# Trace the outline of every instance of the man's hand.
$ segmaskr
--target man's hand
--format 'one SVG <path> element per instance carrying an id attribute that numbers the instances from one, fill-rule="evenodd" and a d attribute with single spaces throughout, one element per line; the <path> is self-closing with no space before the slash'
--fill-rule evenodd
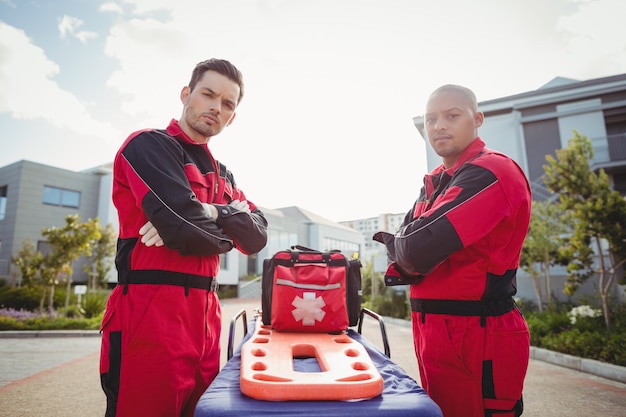
<path id="1" fill-rule="evenodd" d="M 249 205 L 247 201 L 234 200 L 229 203 L 230 206 L 239 211 L 250 213 L 251 211 Z"/>
<path id="2" fill-rule="evenodd" d="M 233 200 L 228 205 L 237 211 L 249 213 L 251 212 L 249 205 L 247 201 Z M 211 204 L 207 203 L 201 203 L 205 211 L 206 215 L 214 221 L 216 221 L 219 215 L 219 212 L 215 206 Z"/>
<path id="3" fill-rule="evenodd" d="M 211 220 L 215 221 L 217 218 L 219 214 L 217 209 L 214 205 L 207 203 L 201 203 L 204 209 L 206 214 Z"/>
<path id="4" fill-rule="evenodd" d="M 384 244 L 386 247 L 389 261 L 394 262 L 396 261 L 395 248 L 395 236 L 389 232 L 379 231 L 374 234 L 372 238 L 373 240 Z"/>
<path id="5" fill-rule="evenodd" d="M 165 245 L 157 230 L 150 221 L 149 221 L 140 228 L 139 233 L 142 237 L 141 238 L 141 242 L 145 244 L 147 247 L 154 246 L 159 247 Z"/>

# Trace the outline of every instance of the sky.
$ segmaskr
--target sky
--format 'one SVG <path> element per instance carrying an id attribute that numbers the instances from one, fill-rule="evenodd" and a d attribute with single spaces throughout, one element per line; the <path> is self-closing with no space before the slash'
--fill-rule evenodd
<path id="1" fill-rule="evenodd" d="M 245 94 L 233 123 L 208 143 L 214 155 L 234 173 L 237 184 L 256 205 L 271 209 L 295 205 L 335 222 L 408 211 L 418 194 L 426 168 L 425 142 L 413 124 L 413 118 L 422 114 L 428 95 L 440 85 L 451 83 L 468 86 L 481 102 L 538 89 L 556 77 L 584 80 L 626 73 L 626 4 L 621 0 L 234 0 L 0 0 L 0 168 L 24 159 L 77 172 L 111 162 L 124 139 L 136 129 L 163 128 L 181 114 L 180 90 L 188 83 L 194 64 L 212 57 L 230 60 L 244 74 Z"/>

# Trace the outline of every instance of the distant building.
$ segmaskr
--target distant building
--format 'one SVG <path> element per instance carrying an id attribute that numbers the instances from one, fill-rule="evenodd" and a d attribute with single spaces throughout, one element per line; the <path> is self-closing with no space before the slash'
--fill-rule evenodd
<path id="1" fill-rule="evenodd" d="M 20 278 L 17 268 L 9 260 L 22 249 L 24 241 L 29 240 L 42 252 L 46 250 L 46 243 L 41 234 L 43 228 L 64 226 L 66 215 L 78 214 L 83 222 L 97 217 L 103 226 L 110 223 L 117 230 L 117 212 L 111 201 L 112 181 L 112 164 L 78 172 L 71 171 L 23 160 L 0 168 L 0 278 L 4 278 L 10 283 L 16 283 Z M 218 279 L 221 284 L 237 284 L 240 278 L 246 275 L 259 275 L 262 271 L 263 259 L 297 244 L 319 250 L 338 249 L 348 256 L 362 252 L 364 241 L 360 233 L 343 225 L 330 221 L 297 206 L 278 209 L 261 208 L 268 220 L 268 245 L 260 253 L 249 256 L 245 256 L 234 250 L 222 255 Z M 74 266 L 73 281 L 77 283 L 88 281 L 82 266 L 87 262 L 84 258 L 78 260 Z M 110 273 L 109 282 L 117 282 L 115 268 Z"/>
<path id="2" fill-rule="evenodd" d="M 41 235 L 41 229 L 52 227 L 64 227 L 66 215 L 79 214 L 81 221 L 99 217 L 103 225 L 110 221 L 113 214 L 108 205 L 101 205 L 105 194 L 110 201 L 111 179 L 111 167 L 102 167 L 83 172 L 75 172 L 23 160 L 0 168 L 0 276 L 6 276 L 8 282 L 14 282 L 20 278 L 16 268 L 10 264 L 11 257 L 21 250 L 25 241 L 30 240 L 43 254 L 47 250 L 46 243 Z M 75 279 L 79 281 L 87 281 L 87 276 L 82 269 L 85 259 L 79 261 L 73 266 Z"/>
<path id="3" fill-rule="evenodd" d="M 277 252 L 298 245 L 317 250 L 339 250 L 347 257 L 351 258 L 355 254 L 360 254 L 364 245 L 364 239 L 359 232 L 342 224 L 331 221 L 299 207 L 295 206 L 276 209 L 270 209 L 259 207 L 268 221 L 268 244 L 260 253 L 250 257 L 240 256 L 240 269 L 247 268 L 246 273 L 237 276 L 262 273 L 263 260 L 270 257 Z"/>
<path id="4" fill-rule="evenodd" d="M 406 213 L 399 213 L 393 214 L 389 213 L 385 213 L 377 216 L 363 219 L 344 221 L 340 223 L 344 225 L 356 230 L 362 234 L 364 241 L 363 251 L 360 258 L 365 262 L 371 261 L 375 262 L 375 270 L 380 271 L 384 271 L 386 264 L 386 254 L 384 246 L 380 243 L 372 240 L 372 236 L 378 231 L 385 231 L 391 233 L 395 233 L 399 228 L 403 220 Z"/>

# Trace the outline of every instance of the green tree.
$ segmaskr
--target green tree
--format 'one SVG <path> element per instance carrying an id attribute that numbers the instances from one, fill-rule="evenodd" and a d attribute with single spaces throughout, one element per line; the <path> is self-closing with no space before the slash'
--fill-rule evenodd
<path id="1" fill-rule="evenodd" d="M 102 237 L 100 231 L 101 227 L 97 218 L 81 223 L 78 214 L 73 214 L 66 217 L 64 227 L 60 228 L 55 227 L 42 229 L 42 234 L 51 248 L 50 252 L 43 257 L 41 273 L 49 298 L 48 306 L 51 311 L 53 306 L 54 289 L 63 274 L 66 278 L 67 290 L 65 304 L 66 310 L 69 304 L 69 298 L 71 291 L 72 274 L 73 270 L 72 265 L 75 260 L 81 256 L 91 254 L 93 243 Z"/>
<path id="2" fill-rule="evenodd" d="M 20 285 L 25 286 L 32 286 L 37 283 L 39 271 L 43 260 L 42 254 L 38 251 L 36 249 L 31 240 L 24 240 L 22 249 L 16 255 L 11 257 L 11 262 L 19 268 L 21 275 Z"/>
<path id="3" fill-rule="evenodd" d="M 559 250 L 564 244 L 564 235 L 570 231 L 568 213 L 563 211 L 559 205 L 549 201 L 534 201 L 532 207 L 532 214 L 528 234 L 523 245 L 520 263 L 521 268 L 531 275 L 537 300 L 538 310 L 543 313 L 544 303 L 550 304 L 552 297 L 551 278 L 550 271 L 552 266 L 564 263 L 559 256 Z M 542 279 L 545 287 L 541 285 Z"/>
<path id="4" fill-rule="evenodd" d="M 100 238 L 94 241 L 90 259 L 90 262 L 83 267 L 84 272 L 89 273 L 91 287 L 95 290 L 102 286 L 106 285 L 107 274 L 111 269 L 113 265 L 112 258 L 115 254 L 116 246 L 116 234 L 112 224 L 107 224 L 106 227 L 100 230 Z"/>
<path id="5" fill-rule="evenodd" d="M 362 299 L 364 304 L 370 301 L 374 298 L 379 295 L 380 289 L 384 289 L 384 284 L 382 274 L 379 272 L 375 272 L 374 267 L 374 263 L 373 259 L 371 259 L 364 263 L 361 270 L 362 282 Z"/>
<path id="6" fill-rule="evenodd" d="M 385 286 L 384 281 L 383 274 L 374 270 L 374 263 L 373 258 L 364 263 L 361 271 L 362 279 L 362 302 L 363 306 L 372 310 L 381 315 L 405 319 L 410 318 L 410 312 L 408 298 L 408 286 L 402 288 Z"/>
<path id="7" fill-rule="evenodd" d="M 574 136 L 569 142 L 568 147 L 557 151 L 556 158 L 546 156 L 548 165 L 544 166 L 547 178 L 545 184 L 552 191 L 559 194 L 560 203 L 565 210 L 571 210 L 573 221 L 573 233 L 561 251 L 564 256 L 573 260 L 568 266 L 568 281 L 565 292 L 571 294 L 594 273 L 599 275 L 598 290 L 600 294 L 606 327 L 610 328 L 611 322 L 609 305 L 610 297 L 618 272 L 626 261 L 626 201 L 618 192 L 611 189 L 608 177 L 602 169 L 597 172 L 592 171 L 590 163 L 593 157 L 593 149 L 589 139 L 575 131 Z"/>

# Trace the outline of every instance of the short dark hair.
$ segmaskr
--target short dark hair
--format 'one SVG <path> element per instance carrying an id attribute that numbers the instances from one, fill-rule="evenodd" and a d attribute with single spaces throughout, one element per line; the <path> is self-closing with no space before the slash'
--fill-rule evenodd
<path id="1" fill-rule="evenodd" d="M 189 84 L 189 86 L 192 91 L 197 83 L 202 77 L 206 71 L 214 71 L 225 76 L 234 82 L 237 83 L 240 88 L 240 92 L 237 103 L 238 105 L 241 101 L 244 94 L 244 90 L 243 75 L 233 64 L 226 60 L 213 58 L 197 63 L 194 69 Z"/>

